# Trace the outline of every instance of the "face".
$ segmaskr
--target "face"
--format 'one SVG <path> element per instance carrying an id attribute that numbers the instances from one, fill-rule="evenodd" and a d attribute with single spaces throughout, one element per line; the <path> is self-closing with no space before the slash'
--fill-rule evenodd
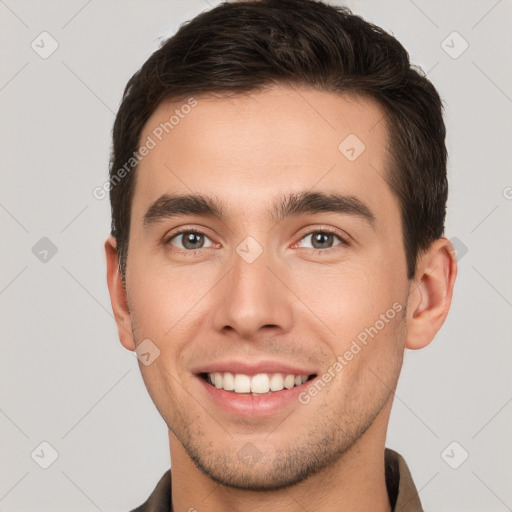
<path id="1" fill-rule="evenodd" d="M 147 123 L 140 141 L 154 140 L 155 144 L 138 166 L 133 200 L 126 277 L 126 291 L 134 342 L 161 352 L 150 365 L 139 363 L 147 389 L 171 432 L 171 449 L 183 449 L 204 473 L 225 485 L 249 489 L 273 489 L 293 484 L 338 462 L 346 452 L 370 435 L 385 436 L 384 416 L 388 413 L 402 361 L 406 333 L 405 322 L 406 300 L 409 292 L 399 206 L 385 180 L 387 169 L 387 132 L 382 110 L 371 100 L 303 89 L 274 87 L 266 91 L 222 99 L 211 97 L 195 98 L 196 106 L 185 108 L 186 102 L 161 104 Z M 171 128 L 161 128 L 175 114 Z"/>

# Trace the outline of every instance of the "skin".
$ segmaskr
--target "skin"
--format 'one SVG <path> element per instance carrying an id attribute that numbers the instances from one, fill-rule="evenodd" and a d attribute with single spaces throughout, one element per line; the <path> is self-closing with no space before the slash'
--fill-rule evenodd
<path id="1" fill-rule="evenodd" d="M 457 264 L 450 241 L 441 237 L 418 260 L 415 278 L 407 280 L 399 205 L 385 180 L 388 135 L 381 108 L 372 100 L 305 89 L 275 86 L 265 91 L 226 98 L 200 97 L 197 105 L 139 164 L 133 201 L 125 289 L 119 273 L 115 240 L 110 236 L 105 243 L 108 284 L 121 342 L 130 351 L 147 337 L 160 349 L 160 356 L 149 366 L 139 363 L 146 388 L 169 428 L 174 511 L 266 510 L 293 511 L 390 511 L 384 476 L 384 445 L 391 407 L 405 348 L 418 349 L 429 344 L 444 322 L 450 306 Z M 315 369 L 322 376 L 365 328 L 371 326 L 397 302 L 403 308 L 307 405 L 297 402 L 267 417 L 241 417 L 220 409 L 205 393 L 191 369 L 229 357 L 248 361 L 266 358 Z M 300 215 L 275 222 L 268 213 L 276 200 L 285 194 L 302 191 L 337 193 L 358 198 L 376 217 L 373 226 L 359 216 L 329 212 Z M 227 208 L 223 221 L 199 215 L 185 215 L 144 225 L 144 216 L 150 205 L 164 193 L 193 193 L 221 199 Z M 184 103 L 162 103 L 146 124 L 141 141 Z M 352 163 L 337 148 L 348 134 L 355 134 L 367 147 Z M 235 250 L 250 235 L 264 250 L 250 265 Z M 200 249 L 193 254 L 184 237 L 168 238 L 181 228 L 197 228 L 207 236 L 194 242 Z M 250 442 L 260 456 L 253 465 L 241 460 L 236 454 Z M 312 233 L 334 230 L 337 235 L 315 252 Z"/>

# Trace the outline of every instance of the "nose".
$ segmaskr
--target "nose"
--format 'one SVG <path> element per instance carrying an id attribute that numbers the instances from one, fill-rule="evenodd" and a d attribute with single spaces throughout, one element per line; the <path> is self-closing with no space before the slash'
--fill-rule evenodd
<path id="1" fill-rule="evenodd" d="M 286 285 L 287 277 L 286 267 L 280 265 L 264 251 L 255 261 L 249 262 L 236 254 L 231 272 L 223 279 L 217 291 L 219 295 L 214 317 L 214 328 L 219 332 L 235 331 L 239 337 L 250 340 L 258 336 L 259 331 L 273 329 L 276 333 L 289 331 L 292 327 L 293 317 L 293 294 Z"/>

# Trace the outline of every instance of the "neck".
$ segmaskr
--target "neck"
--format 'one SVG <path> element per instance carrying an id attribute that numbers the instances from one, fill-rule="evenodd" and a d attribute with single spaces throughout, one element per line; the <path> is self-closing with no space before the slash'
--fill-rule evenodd
<path id="1" fill-rule="evenodd" d="M 230 488 L 214 481 L 199 470 L 192 461 L 175 435 L 169 431 L 172 468 L 172 497 L 174 512 L 188 511 L 215 512 L 228 510 L 235 512 L 249 511 L 254 512 L 272 510 L 282 512 L 302 512 L 307 509 L 319 512 L 391 512 L 386 486 L 384 457 L 386 429 L 390 410 L 382 410 L 372 425 L 344 455 L 334 463 L 322 471 L 291 487 L 270 491 L 250 491 Z"/>

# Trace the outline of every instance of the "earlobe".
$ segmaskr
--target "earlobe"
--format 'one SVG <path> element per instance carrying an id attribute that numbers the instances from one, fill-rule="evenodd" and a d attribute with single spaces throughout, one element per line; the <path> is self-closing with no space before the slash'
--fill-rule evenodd
<path id="1" fill-rule="evenodd" d="M 450 241 L 443 237 L 435 241 L 427 251 L 419 257 L 415 279 L 411 283 L 408 304 L 407 335 L 406 348 L 413 349 L 419 349 L 428 345 L 433 339 L 445 321 L 450 308 L 457 271 L 456 253 Z"/>
<path id="2" fill-rule="evenodd" d="M 127 299 L 125 287 L 122 281 L 118 263 L 117 246 L 115 238 L 110 235 L 105 242 L 104 247 L 105 247 L 107 270 L 107 281 L 111 302 L 113 312 L 116 323 L 121 344 L 127 349 L 132 351 L 136 349 L 131 324 L 131 319 Z"/>

